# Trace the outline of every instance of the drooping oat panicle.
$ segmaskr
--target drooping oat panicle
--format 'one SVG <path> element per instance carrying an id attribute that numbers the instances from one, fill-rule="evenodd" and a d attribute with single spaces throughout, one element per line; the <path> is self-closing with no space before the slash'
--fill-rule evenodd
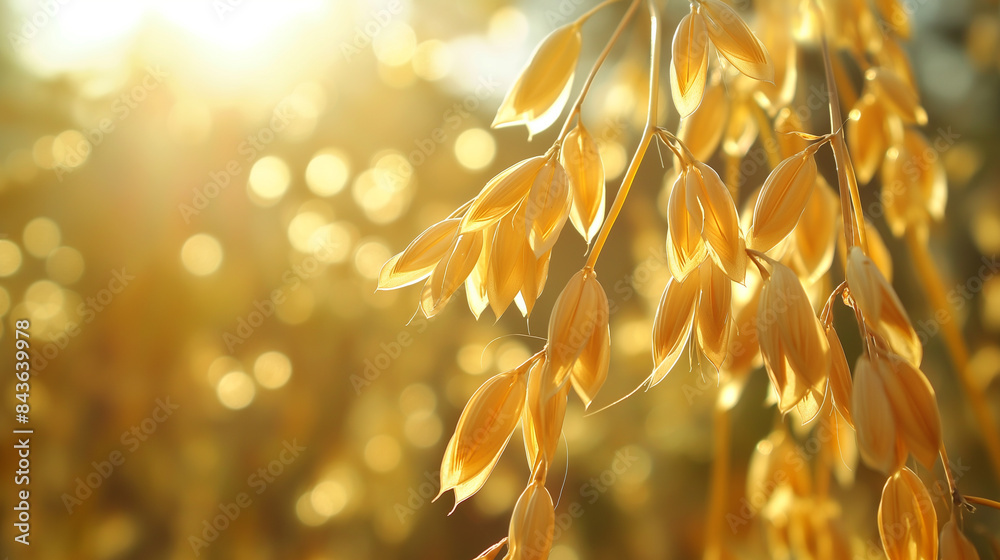
<path id="1" fill-rule="evenodd" d="M 808 496 L 812 489 L 812 481 L 807 470 L 800 468 L 801 450 L 786 429 L 780 428 L 772 431 L 768 436 L 757 443 L 750 457 L 746 477 L 746 495 L 758 503 L 762 500 L 770 500 L 777 490 L 783 487 L 789 488 L 794 496 Z"/>
<path id="2" fill-rule="evenodd" d="M 681 120 L 677 136 L 697 160 L 706 161 L 716 152 L 725 130 L 730 108 L 730 103 L 725 91 L 726 87 L 717 72 L 706 87 L 700 105 L 691 113 Z"/>
<path id="3" fill-rule="evenodd" d="M 572 205 L 570 211 L 570 221 L 588 244 L 598 232 L 603 222 L 606 200 L 606 190 L 604 168 L 597 144 L 581 122 L 576 125 L 565 137 L 561 154 L 561 161 L 567 172 L 571 191 Z"/>
<path id="4" fill-rule="evenodd" d="M 457 290 L 466 280 L 475 267 L 482 249 L 483 241 L 482 232 L 476 231 L 469 233 L 461 234 L 456 237 L 445 254 L 437 264 L 424 286 L 421 295 L 420 309 L 427 318 L 433 317 L 441 311 Z"/>
<path id="5" fill-rule="evenodd" d="M 880 376 L 891 406 L 898 436 L 905 447 L 916 459 L 929 469 L 933 468 L 942 444 L 942 437 L 940 417 L 934 390 L 926 376 L 918 369 L 905 360 L 894 355 L 876 357 L 872 363 Z"/>
<path id="6" fill-rule="evenodd" d="M 533 361 L 529 360 L 517 368 L 490 378 L 473 394 L 462 413 L 454 433 L 447 446 L 441 466 L 439 497 L 449 490 L 455 490 L 455 506 L 474 494 L 481 488 L 499 459 L 520 419 L 525 400 L 527 383 L 527 371 Z"/>
<path id="7" fill-rule="evenodd" d="M 547 367 L 544 352 L 532 366 L 529 374 L 527 400 L 522 420 L 522 429 L 529 468 L 534 469 L 539 460 L 543 460 L 547 463 L 553 461 L 562 430 L 568 399 L 570 384 L 566 384 L 553 395 L 546 397 L 545 392 L 552 384 L 549 378 L 551 371 Z"/>
<path id="8" fill-rule="evenodd" d="M 903 468 L 888 479 L 883 489 L 878 515 L 879 530 L 883 547 L 889 560 L 932 560 L 938 557 L 938 541 L 937 518 L 932 499 L 922 481 L 909 468 Z"/>
<path id="9" fill-rule="evenodd" d="M 927 113 L 921 105 L 917 93 L 912 86 L 904 81 L 892 70 L 883 67 L 881 68 L 873 68 L 867 71 L 865 77 L 871 88 L 871 92 L 891 111 L 907 122 L 922 125 L 927 124 Z"/>
<path id="10" fill-rule="evenodd" d="M 719 52 L 738 70 L 749 77 L 763 81 L 773 81 L 774 69 L 764 45 L 758 39 L 743 20 L 731 7 L 719 0 L 698 0 L 706 16 L 707 31 Z"/>
<path id="11" fill-rule="evenodd" d="M 582 43 L 579 22 L 573 22 L 555 30 L 542 40 L 506 95 L 498 110 L 492 125 L 495 128 L 525 124 L 531 136 L 546 129 L 558 118 L 568 98 Z"/>
<path id="12" fill-rule="evenodd" d="M 940 547 L 942 559 L 955 560 L 979 560 L 980 556 L 973 545 L 963 533 L 961 529 L 957 523 L 953 512 L 950 520 L 944 524 L 941 530 L 940 537 Z"/>
<path id="13" fill-rule="evenodd" d="M 549 158 L 539 171 L 523 204 L 524 208 L 525 230 L 529 245 L 537 258 L 550 251 L 557 239 L 565 223 L 570 211 L 571 193 L 567 174 L 561 163 L 554 156 Z"/>
<path id="14" fill-rule="evenodd" d="M 672 57 L 670 63 L 670 82 L 674 103 L 681 117 L 686 117 L 696 110 L 700 104 L 705 91 L 708 71 L 708 53 L 709 39 L 705 21 L 701 13 L 693 7 L 691 12 L 682 18 L 676 29 L 672 44 Z"/>
<path id="15" fill-rule="evenodd" d="M 682 281 L 707 258 L 707 249 L 701 234 L 702 224 L 704 219 L 700 205 L 688 205 L 686 184 L 688 171 L 682 171 L 674 182 L 668 199 L 667 216 L 668 235 L 667 246 L 668 266 L 673 277 Z"/>
<path id="16" fill-rule="evenodd" d="M 928 157 L 936 151 L 918 130 L 907 127 L 901 144 L 888 151 L 883 165 L 881 197 L 887 222 L 893 234 L 898 237 L 904 235 L 907 229 L 913 228 L 919 231 L 925 231 L 932 221 L 940 221 L 944 216 L 947 199 L 947 182 L 945 170 L 940 157 Z"/>
<path id="17" fill-rule="evenodd" d="M 852 247 L 848 256 L 846 276 L 851 296 L 871 329 L 883 337 L 893 351 L 919 367 L 922 357 L 922 345 L 895 291 L 876 266 L 874 262 L 857 247 Z"/>
<path id="18" fill-rule="evenodd" d="M 829 382 L 835 408 L 851 427 L 855 426 L 851 410 L 853 395 L 853 382 L 846 356 L 837 333 L 833 326 L 829 326 L 825 330 L 830 350 L 831 361 Z"/>
<path id="19" fill-rule="evenodd" d="M 732 312 L 732 280 L 709 259 L 700 266 L 700 296 L 698 308 L 696 312 L 697 338 L 700 348 L 717 370 L 721 369 L 727 355 L 728 339 L 730 333 L 729 324 Z"/>
<path id="20" fill-rule="evenodd" d="M 784 160 L 768 175 L 757 199 L 750 228 L 747 234 L 747 244 L 750 249 L 766 252 L 783 240 L 795 228 L 816 184 L 817 170 L 814 156 L 815 150 L 808 148 Z"/>
<path id="21" fill-rule="evenodd" d="M 822 402 L 830 366 L 830 347 L 823 327 L 814 312 L 807 294 L 793 271 L 780 263 L 774 262 L 769 280 L 765 280 L 759 301 L 757 329 L 759 345 L 769 377 L 777 393 L 779 410 L 786 413 L 811 393 L 819 393 L 811 398 L 818 402 Z"/>
<path id="22" fill-rule="evenodd" d="M 555 522 L 554 508 L 551 497 L 543 482 L 535 480 L 528 485 L 519 498 L 514 508 L 510 524 L 508 545 L 509 549 L 504 560 L 544 560 L 548 557 L 552 544 Z"/>
<path id="23" fill-rule="evenodd" d="M 883 105 L 874 94 L 869 93 L 861 97 L 851 113 L 851 117 L 846 126 L 846 138 L 858 182 L 864 184 L 869 182 L 881 165 L 890 142 L 890 138 L 887 128 L 887 119 L 890 118 Z"/>
<path id="24" fill-rule="evenodd" d="M 853 389 L 851 408 L 861 457 L 871 467 L 886 473 L 893 473 L 903 466 L 906 456 L 905 452 L 898 443 L 897 428 L 889 397 L 882 377 L 868 358 L 862 354 L 857 361 L 854 372 Z"/>
<path id="25" fill-rule="evenodd" d="M 548 159 L 544 156 L 537 156 L 520 161 L 506 169 L 491 179 L 477 196 L 463 218 L 460 231 L 467 232 L 482 229 L 497 222 L 520 204 L 529 193 L 539 172 Z"/>
<path id="26" fill-rule="evenodd" d="M 585 269 L 576 273 L 567 284 L 554 305 L 548 325 L 548 343 L 546 347 L 546 369 L 551 371 L 551 385 L 546 389 L 549 395 L 554 393 L 564 385 L 575 363 L 595 333 L 602 333 L 607 327 L 609 319 L 609 304 L 606 293 L 596 277 L 596 273 L 590 269 Z"/>
<path id="27" fill-rule="evenodd" d="M 688 209 L 694 214 L 695 208 L 700 208 L 703 215 L 702 236 L 713 259 L 733 281 L 743 283 L 746 273 L 747 259 L 744 240 L 741 233 L 735 204 L 728 189 L 714 169 L 703 163 L 696 162 L 686 175 L 686 201 Z"/>
<path id="28" fill-rule="evenodd" d="M 686 346 L 692 331 L 699 302 L 701 282 L 699 274 L 691 273 L 682 282 L 673 277 L 668 281 L 660 300 L 654 320 L 652 336 L 654 370 L 650 378 L 649 387 L 656 386 L 673 368 Z"/>

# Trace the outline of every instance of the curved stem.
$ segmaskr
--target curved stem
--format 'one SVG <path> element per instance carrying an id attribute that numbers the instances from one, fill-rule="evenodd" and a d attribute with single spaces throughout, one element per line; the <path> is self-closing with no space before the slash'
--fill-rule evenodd
<path id="1" fill-rule="evenodd" d="M 641 139 L 620 186 L 607 217 L 601 228 L 585 266 L 592 269 L 595 265 L 612 227 L 620 213 L 640 164 L 656 129 L 659 88 L 660 53 L 659 38 L 660 33 L 658 16 L 652 2 L 649 3 L 651 44 L 649 94 L 646 124 Z"/>
<path id="2" fill-rule="evenodd" d="M 577 20 L 577 24 L 581 25 L 587 21 L 591 16 L 605 7 L 611 4 L 618 2 L 622 0 L 605 0 L 605 1 L 590 9 Z"/>
<path id="3" fill-rule="evenodd" d="M 569 127 L 579 112 L 583 102 L 599 70 L 636 10 L 639 4 L 639 0 L 633 0 L 623 17 L 602 51 L 595 61 L 571 109 L 557 138 L 556 143 L 560 143 L 569 131 Z M 579 21 L 580 24 L 593 13 L 605 5 L 619 0 L 611 0 L 611 2 L 604 2 L 585 14 Z"/>
<path id="4" fill-rule="evenodd" d="M 722 558 L 722 537 L 725 518 L 725 508 L 728 492 L 730 440 L 731 436 L 730 413 L 729 408 L 716 404 L 715 408 L 713 430 L 713 455 L 706 541 L 704 553 L 704 560 L 717 560 Z"/>
<path id="5" fill-rule="evenodd" d="M 996 422 L 992 417 L 985 396 L 972 377 L 969 366 L 969 358 L 968 351 L 958 325 L 954 310 L 948 300 L 944 286 L 936 267 L 924 241 L 915 228 L 908 228 L 906 234 L 906 242 L 920 280 L 933 308 L 935 317 L 944 312 L 944 320 L 937 321 L 955 369 L 955 373 L 968 401 L 993 467 L 995 476 L 1000 480 L 1000 435 Z"/>

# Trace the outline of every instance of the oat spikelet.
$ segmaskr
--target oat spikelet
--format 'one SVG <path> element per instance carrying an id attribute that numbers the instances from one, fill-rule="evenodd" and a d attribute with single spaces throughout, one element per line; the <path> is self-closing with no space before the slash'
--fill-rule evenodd
<path id="1" fill-rule="evenodd" d="M 725 86 L 717 75 L 707 86 L 700 104 L 692 113 L 682 119 L 677 134 L 678 138 L 684 143 L 695 158 L 700 161 L 706 161 L 716 152 L 725 129 L 729 114 L 729 100 L 726 94 Z"/>
<path id="2" fill-rule="evenodd" d="M 461 231 L 466 232 L 484 228 L 495 223 L 520 204 L 530 191 L 536 176 L 548 159 L 544 156 L 536 156 L 517 163 L 506 169 L 490 180 L 477 196 L 462 220 Z"/>
<path id="3" fill-rule="evenodd" d="M 774 77 L 774 69 L 765 47 L 736 12 L 720 0 L 699 0 L 707 19 L 707 31 L 719 52 L 738 70 L 747 76 L 758 80 L 770 82 Z"/>
<path id="4" fill-rule="evenodd" d="M 934 391 L 929 381 L 921 371 L 906 361 L 894 355 L 877 358 L 874 364 L 877 368 L 889 399 L 896 426 L 898 436 L 915 458 L 929 469 L 933 469 L 939 451 L 942 445 L 942 437 L 940 415 Z"/>
<path id="5" fill-rule="evenodd" d="M 579 24 L 575 22 L 556 29 L 542 40 L 506 95 L 497 112 L 491 127 L 497 128 L 525 124 L 528 128 L 530 136 L 546 129 L 557 119 L 567 101 L 581 47 L 581 37 Z"/>
<path id="6" fill-rule="evenodd" d="M 816 184 L 817 168 L 814 156 L 815 149 L 808 148 L 784 160 L 767 176 L 754 208 L 751 226 L 747 234 L 747 244 L 749 248 L 763 252 L 768 251 L 784 239 L 794 228 L 803 212 Z"/>
<path id="7" fill-rule="evenodd" d="M 830 349 L 831 363 L 829 380 L 831 392 L 836 409 L 852 428 L 855 426 L 851 412 L 853 393 L 853 382 L 846 356 L 837 333 L 833 326 L 829 326 L 825 330 Z"/>
<path id="8" fill-rule="evenodd" d="M 940 157 L 929 158 L 935 151 L 922 134 L 915 129 L 909 128 L 905 131 L 902 145 L 888 150 L 883 167 L 881 197 L 885 211 L 885 217 L 893 234 L 898 237 L 904 235 L 907 229 L 914 228 L 921 230 L 929 226 L 931 220 L 940 221 L 944 216 L 947 197 L 947 182 L 945 170 Z"/>
<path id="9" fill-rule="evenodd" d="M 603 163 L 599 153 L 597 144 L 582 123 L 578 123 L 566 136 L 561 154 L 561 161 L 567 172 L 572 194 L 572 204 L 569 217 L 573 225 L 589 245 L 593 238 L 598 232 L 603 222 L 606 200 L 606 189 Z"/>
<path id="10" fill-rule="evenodd" d="M 492 245 L 492 241 L 496 230 L 496 226 L 490 226 L 483 230 L 483 244 L 475 266 L 470 273 L 465 284 L 468 305 L 477 320 L 489 305 L 487 286 L 488 266 Z"/>
<path id="11" fill-rule="evenodd" d="M 922 345 L 895 291 L 872 261 L 857 247 L 853 247 L 848 255 L 846 276 L 851 295 L 870 328 L 886 339 L 891 349 L 918 367 L 922 358 Z"/>
<path id="12" fill-rule="evenodd" d="M 861 97 L 851 113 L 851 117 L 846 126 L 846 138 L 858 182 L 864 184 L 869 182 L 881 165 L 890 141 L 886 127 L 887 114 L 883 106 L 873 94 L 867 94 Z"/>
<path id="13" fill-rule="evenodd" d="M 524 252 L 531 250 L 526 248 L 523 207 L 502 219 L 497 225 L 491 247 L 491 252 L 488 264 L 486 285 L 489 303 L 496 317 L 500 318 L 520 291 L 526 274 Z"/>
<path id="14" fill-rule="evenodd" d="M 937 517 L 931 497 L 921 480 L 909 468 L 904 468 L 889 478 L 884 487 L 878 513 L 879 530 L 883 547 L 889 560 L 932 560 L 937 558 L 938 544 Z"/>
<path id="15" fill-rule="evenodd" d="M 672 44 L 672 58 L 670 64 L 670 82 L 674 103 L 681 117 L 689 116 L 701 103 L 707 80 L 709 38 L 704 18 L 699 11 L 691 11 L 681 20 L 676 29 Z"/>
<path id="16" fill-rule="evenodd" d="M 881 377 L 867 357 L 862 355 L 856 363 L 853 384 L 853 394 L 851 407 L 861 458 L 871 467 L 884 472 L 891 473 L 897 471 L 905 462 L 905 453 L 897 444 L 897 429 L 889 398 Z"/>
<path id="17" fill-rule="evenodd" d="M 667 244 L 668 266 L 673 277 L 682 280 L 707 257 L 707 249 L 701 235 L 703 216 L 700 205 L 688 205 L 686 183 L 689 171 L 681 172 L 673 184 L 668 200 L 667 217 L 668 233 Z"/>
<path id="18" fill-rule="evenodd" d="M 537 258 L 549 251 L 555 243 L 565 223 L 570 210 L 571 194 L 567 175 L 561 163 L 554 156 L 549 158 L 536 176 L 528 195 L 523 204 L 524 208 L 525 229 L 528 241 Z"/>
<path id="19" fill-rule="evenodd" d="M 430 318 L 439 313 L 457 290 L 466 280 L 475 267 L 482 249 L 483 241 L 483 233 L 478 231 L 459 235 L 455 239 L 445 255 L 438 263 L 431 274 L 422 291 L 420 308 L 426 318 Z"/>
<path id="20" fill-rule="evenodd" d="M 533 469 L 540 457 L 550 462 L 554 457 L 561 433 L 567 404 L 570 384 L 564 384 L 562 388 L 552 396 L 544 397 L 545 389 L 551 386 L 551 371 L 547 367 L 544 352 L 531 367 L 528 381 L 527 400 L 522 420 L 522 427 L 528 465 Z"/>
<path id="21" fill-rule="evenodd" d="M 774 263 L 770 279 L 765 281 L 760 297 L 757 328 L 759 345 L 767 371 L 778 396 L 778 407 L 784 413 L 788 411 L 811 393 L 819 393 L 812 398 L 818 403 L 822 401 L 830 365 L 830 347 L 823 327 L 814 313 L 807 294 L 793 271 L 780 263 Z"/>
<path id="22" fill-rule="evenodd" d="M 907 122 L 922 125 L 927 124 L 927 113 L 921 105 L 916 92 L 912 86 L 904 81 L 892 70 L 883 67 L 867 70 L 865 78 L 872 87 L 871 91 L 878 99 L 886 104 L 887 108 Z"/>
<path id="23" fill-rule="evenodd" d="M 703 352 L 717 370 L 721 369 L 728 351 L 729 323 L 732 312 L 732 281 L 710 260 L 700 265 L 700 288 L 701 294 L 696 315 L 697 328 L 696 330 L 698 343 Z"/>
<path id="24" fill-rule="evenodd" d="M 474 494 L 482 487 L 506 446 L 519 421 L 526 394 L 527 370 L 531 364 L 530 360 L 517 368 L 490 378 L 473 394 L 462 413 L 455 431 L 446 449 L 440 471 L 441 487 L 437 498 L 452 488 L 455 492 L 455 506 Z"/>
<path id="25" fill-rule="evenodd" d="M 837 197 L 821 175 L 817 175 L 815 186 L 793 232 L 794 250 L 789 251 L 790 264 L 806 285 L 814 284 L 829 271 L 835 252 L 839 229 L 842 225 L 839 212 L 830 209 L 840 207 Z"/>
<path id="26" fill-rule="evenodd" d="M 979 556 L 975 548 L 961 530 L 956 521 L 953 513 L 951 519 L 943 526 L 940 536 L 940 546 L 942 559 L 953 560 L 979 560 Z"/>
<path id="27" fill-rule="evenodd" d="M 431 226 L 415 238 L 405 250 L 392 258 L 381 269 L 378 281 L 378 290 L 384 290 L 395 289 L 415 283 L 426 277 L 433 269 L 450 248 L 457 232 L 460 219 L 446 219 Z"/>
<path id="28" fill-rule="evenodd" d="M 603 328 L 598 325 L 572 368 L 571 375 L 572 386 L 588 409 L 607 378 L 610 361 L 611 338 L 609 324 L 605 320 Z"/>
<path id="29" fill-rule="evenodd" d="M 542 482 L 536 480 L 529 484 L 519 498 L 513 511 L 509 530 L 508 553 L 504 560 L 544 560 L 548 557 L 552 544 L 554 528 L 554 506 L 550 495 Z"/>
<path id="30" fill-rule="evenodd" d="M 699 274 L 691 274 L 681 282 L 671 277 L 661 297 L 654 320 L 652 336 L 654 367 L 649 383 L 650 387 L 655 386 L 672 370 L 687 344 L 692 330 L 699 302 L 701 281 Z"/>
<path id="31" fill-rule="evenodd" d="M 546 347 L 546 367 L 551 373 L 550 385 L 545 396 L 553 394 L 564 385 L 576 362 L 595 333 L 603 332 L 607 328 L 609 319 L 609 304 L 606 293 L 596 277 L 596 273 L 590 269 L 585 269 L 576 273 L 569 281 L 553 307 L 548 326 L 548 343 Z"/>
<path id="32" fill-rule="evenodd" d="M 686 200 L 689 211 L 699 206 L 703 215 L 702 236 L 708 246 L 710 255 L 733 281 L 743 283 L 746 274 L 747 258 L 735 204 L 729 191 L 714 169 L 703 163 L 697 161 L 693 168 L 686 173 Z"/>

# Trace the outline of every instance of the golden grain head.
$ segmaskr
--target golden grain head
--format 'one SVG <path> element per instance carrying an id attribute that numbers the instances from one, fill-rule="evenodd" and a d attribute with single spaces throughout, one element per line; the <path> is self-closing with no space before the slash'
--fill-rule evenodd
<path id="1" fill-rule="evenodd" d="M 765 47 L 736 12 L 721 0 L 699 0 L 706 16 L 707 31 L 717 49 L 735 68 L 748 77 L 763 81 L 773 81 L 774 69 Z"/>
<path id="2" fill-rule="evenodd" d="M 567 284 L 554 305 L 548 325 L 548 342 L 546 346 L 546 366 L 552 372 L 552 386 L 548 388 L 548 395 L 554 394 L 567 381 L 576 361 L 594 336 L 602 336 L 603 331 L 607 329 L 609 318 L 609 304 L 606 293 L 596 277 L 594 270 L 585 269 L 576 273 Z"/>
<path id="3" fill-rule="evenodd" d="M 663 292 L 655 315 L 652 334 L 654 369 L 648 385 L 653 386 L 660 382 L 672 369 L 686 347 L 692 331 L 699 302 L 701 283 L 699 274 L 691 274 L 680 282 L 675 277 L 669 280 Z"/>
<path id="4" fill-rule="evenodd" d="M 582 123 L 578 123 L 567 135 L 561 153 L 561 161 L 567 172 L 571 191 L 570 221 L 588 244 L 598 232 L 603 222 L 606 200 L 606 191 L 604 167 L 595 141 Z"/>
<path id="5" fill-rule="evenodd" d="M 836 409 L 852 428 L 854 425 L 851 409 L 853 397 L 853 382 L 846 356 L 837 333 L 832 325 L 825 329 L 830 351 L 831 362 L 830 371 L 830 382 L 831 395 Z"/>
<path id="6" fill-rule="evenodd" d="M 837 237 L 842 224 L 839 211 L 831 211 L 831 208 L 839 208 L 837 196 L 820 174 L 816 176 L 816 183 L 794 230 L 792 239 L 794 246 L 788 253 L 791 266 L 807 286 L 817 283 L 830 269 L 836 249 Z"/>
<path id="7" fill-rule="evenodd" d="M 940 537 L 940 546 L 942 559 L 955 560 L 979 560 L 979 556 L 974 546 L 964 534 L 956 521 L 953 513 L 951 519 L 945 523 L 941 530 Z"/>
<path id="8" fill-rule="evenodd" d="M 747 234 L 747 244 L 750 249 L 766 252 L 783 240 L 796 226 L 816 185 L 817 171 L 813 150 L 807 149 L 782 161 L 768 176 L 761 190 L 754 208 L 751 225 Z"/>
<path id="9" fill-rule="evenodd" d="M 774 263 L 770 277 L 763 285 L 758 310 L 757 334 L 761 352 L 767 371 L 778 396 L 778 407 L 783 412 L 787 412 L 808 396 L 813 401 L 821 403 L 825 392 L 830 363 L 830 347 L 823 327 L 816 316 L 804 288 L 793 271 L 780 263 Z M 818 412 L 818 407 L 812 407 L 811 416 Z"/>
<path id="10" fill-rule="evenodd" d="M 714 169 L 703 163 L 697 161 L 694 167 L 686 175 L 686 202 L 690 211 L 699 205 L 703 214 L 702 236 L 709 250 L 709 254 L 733 281 L 743 283 L 746 273 L 747 259 L 744 240 L 742 236 L 735 204 L 728 189 Z"/>
<path id="11" fill-rule="evenodd" d="M 529 361 L 515 369 L 490 378 L 473 394 L 462 413 L 453 436 L 447 446 L 441 466 L 439 497 L 449 490 L 455 490 L 455 506 L 474 494 L 481 488 L 499 459 L 520 419 L 526 396 Z"/>
<path id="12" fill-rule="evenodd" d="M 469 307 L 477 320 L 489 305 L 489 300 L 487 288 L 488 266 L 492 247 L 492 243 L 496 228 L 495 226 L 489 226 L 482 231 L 483 243 L 475 265 L 466 280 L 466 294 Z"/>
<path id="13" fill-rule="evenodd" d="M 717 150 L 727 123 L 729 114 L 730 102 L 726 92 L 726 87 L 720 76 L 717 75 L 709 80 L 700 103 L 694 111 L 681 120 L 677 136 L 698 161 L 707 161 Z"/>
<path id="14" fill-rule="evenodd" d="M 851 409 L 856 431 L 859 451 L 863 460 L 872 468 L 888 473 L 896 472 L 905 462 L 905 453 L 898 444 L 897 427 L 886 387 L 881 376 L 867 356 L 861 355 L 855 365 Z"/>
<path id="15" fill-rule="evenodd" d="M 696 317 L 697 327 L 696 331 L 698 344 L 702 351 L 717 370 L 721 369 L 727 355 L 729 345 L 728 338 L 730 334 L 729 324 L 732 313 L 732 280 L 710 260 L 700 265 L 700 297 Z"/>
<path id="16" fill-rule="evenodd" d="M 531 136 L 546 129 L 557 119 L 568 98 L 582 43 L 579 25 L 574 22 L 561 27 L 550 33 L 536 48 L 528 62 L 507 93 L 491 125 L 495 128 L 525 124 Z"/>
<path id="17" fill-rule="evenodd" d="M 606 321 L 602 327 L 598 325 L 574 364 L 570 374 L 572 386 L 588 409 L 607 378 L 610 362 L 611 345 L 610 326 Z"/>
<path id="18" fill-rule="evenodd" d="M 537 156 L 520 161 L 506 169 L 491 179 L 477 196 L 463 218 L 460 231 L 467 232 L 482 229 L 497 222 L 517 207 L 529 193 L 539 172 L 548 160 L 545 156 Z"/>
<path id="19" fill-rule="evenodd" d="M 533 481 L 526 488 L 518 499 L 512 515 L 509 532 L 509 549 L 506 560 L 544 560 L 548 557 L 552 544 L 555 521 L 553 504 L 550 494 L 541 481 Z"/>
<path id="20" fill-rule="evenodd" d="M 908 127 L 904 134 L 903 144 L 887 154 L 883 168 L 881 197 L 887 222 L 894 235 L 902 236 L 909 228 L 924 229 L 929 226 L 931 220 L 940 221 L 944 216 L 947 197 L 947 181 L 943 162 L 921 132 Z"/>
<path id="21" fill-rule="evenodd" d="M 517 210 L 505 217 L 498 223 L 492 240 L 490 256 L 487 267 L 486 289 L 490 305 L 496 317 L 500 317 L 514 300 L 523 285 L 526 272 L 524 254 L 525 248 L 524 209 L 521 205 Z"/>
<path id="22" fill-rule="evenodd" d="M 942 443 L 941 423 L 935 393 L 929 381 L 923 373 L 907 361 L 894 355 L 873 358 L 873 364 L 881 378 L 891 405 L 898 436 L 907 449 L 920 462 L 929 469 L 933 469 Z"/>
<path id="23" fill-rule="evenodd" d="M 441 311 L 460 286 L 464 283 L 476 266 L 483 246 L 483 235 L 481 230 L 457 236 L 445 254 L 435 267 L 422 290 L 420 308 L 424 315 L 429 318 L 434 316 Z"/>
<path id="24" fill-rule="evenodd" d="M 429 227 L 412 241 L 405 250 L 392 258 L 381 269 L 378 281 L 378 289 L 383 290 L 400 288 L 417 282 L 429 275 L 451 246 L 457 233 L 460 220 L 452 218 L 441 221 Z"/>
<path id="25" fill-rule="evenodd" d="M 544 353 L 541 353 L 532 364 L 529 375 L 526 402 L 522 419 L 522 428 L 528 464 L 534 470 L 539 460 L 546 465 L 552 461 L 561 435 L 568 398 L 570 384 L 566 383 L 554 395 L 546 396 L 552 384 L 552 370 L 548 368 Z"/>
<path id="26" fill-rule="evenodd" d="M 909 468 L 903 468 L 888 479 L 883 489 L 878 515 L 878 524 L 883 547 L 889 560 L 932 560 L 938 558 L 938 540 L 937 519 L 933 501 L 922 481 Z"/>
<path id="27" fill-rule="evenodd" d="M 895 72 L 890 69 L 882 67 L 870 69 L 866 74 L 866 79 L 872 87 L 872 93 L 881 101 L 885 103 L 887 108 L 906 122 L 922 125 L 927 124 L 927 113 L 921 105 L 917 93 L 912 86 L 900 78 Z"/>
<path id="28" fill-rule="evenodd" d="M 673 277 L 682 281 L 707 258 L 707 249 L 701 234 L 703 219 L 700 204 L 688 204 L 686 183 L 690 172 L 681 172 L 673 184 L 668 200 L 667 215 L 668 229 L 667 244 L 668 266 Z"/>
<path id="29" fill-rule="evenodd" d="M 864 317 L 868 327 L 884 338 L 892 350 L 918 367 L 922 358 L 922 345 L 895 291 L 882 274 L 874 262 L 857 247 L 853 247 L 848 255 L 846 277 L 851 296 Z"/>
<path id="30" fill-rule="evenodd" d="M 571 191 L 567 173 L 557 158 L 552 155 L 538 172 L 526 198 L 523 202 L 526 238 L 536 258 L 550 251 L 557 239 L 569 215 L 571 200 Z"/>
<path id="31" fill-rule="evenodd" d="M 700 104 L 704 95 L 708 72 L 709 37 L 704 18 L 699 11 L 691 11 L 678 24 L 672 41 L 672 55 L 670 63 L 670 82 L 674 103 L 681 117 L 686 117 L 696 110 Z"/>
<path id="32" fill-rule="evenodd" d="M 872 179 L 882 163 L 885 154 L 890 142 L 886 121 L 890 116 L 886 112 L 882 103 L 878 101 L 874 94 L 869 93 L 861 97 L 852 111 L 851 117 L 846 126 L 846 139 L 858 182 L 865 185 Z"/>

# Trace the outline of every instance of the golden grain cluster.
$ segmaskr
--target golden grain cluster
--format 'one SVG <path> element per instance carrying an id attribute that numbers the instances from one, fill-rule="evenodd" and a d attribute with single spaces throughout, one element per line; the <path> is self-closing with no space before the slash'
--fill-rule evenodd
<path id="1" fill-rule="evenodd" d="M 520 161 L 493 177 L 472 200 L 424 232 L 383 266 L 378 288 L 389 289 L 424 281 L 418 309 L 427 317 L 435 316 L 464 283 L 470 309 L 477 318 L 489 306 L 498 318 L 513 304 L 528 317 L 547 282 L 551 252 L 568 219 L 589 246 L 588 259 L 563 287 L 550 314 L 545 347 L 516 368 L 489 378 L 467 403 L 441 463 L 441 494 L 454 489 L 456 506 L 482 486 L 519 425 L 531 473 L 512 514 L 508 536 L 479 556 L 494 559 L 505 546 L 510 559 L 546 559 L 553 542 L 554 506 L 546 481 L 560 437 L 570 389 L 589 407 L 608 376 L 611 343 L 608 298 L 598 276 L 596 263 L 650 145 L 658 141 L 673 153 L 663 235 L 670 275 L 652 322 L 652 363 L 644 386 L 658 385 L 691 348 L 717 370 L 721 384 L 739 391 L 749 373 L 763 364 L 771 383 L 771 402 L 785 421 L 756 448 L 748 474 L 748 494 L 767 486 L 761 511 L 772 558 L 852 558 L 861 544 L 845 531 L 827 478 L 850 486 L 857 458 L 887 476 L 877 515 L 882 548 L 890 559 L 921 559 L 978 557 L 962 531 L 963 512 L 987 499 L 962 496 L 948 464 L 934 388 L 921 369 L 923 346 L 892 283 L 891 258 L 861 205 L 860 189 L 878 176 L 888 228 L 917 251 L 944 210 L 947 191 L 940 163 L 913 165 L 931 146 L 920 127 L 928 122 L 901 42 L 910 32 L 907 12 L 898 0 L 767 0 L 754 3 L 754 12 L 742 14 L 721 0 L 694 0 L 676 27 L 665 68 L 680 124 L 674 132 L 662 126 L 657 110 L 661 68 L 661 7 L 655 2 L 632 1 L 591 69 L 553 144 L 545 153 Z M 605 209 L 605 173 L 596 143 L 584 125 L 583 100 L 614 43 L 633 22 L 634 33 L 649 33 L 650 55 L 647 122 L 610 210 Z M 583 45 L 583 24 L 611 0 L 552 32 L 541 42 L 503 100 L 493 126 L 525 125 L 532 136 L 544 132 L 565 112 Z M 823 59 L 825 128 L 817 131 L 821 118 L 804 122 L 795 108 L 805 89 L 798 69 L 805 50 Z M 798 446 L 792 431 L 828 430 L 811 470 L 788 469 L 779 450 Z M 768 151 L 770 172 L 760 186 L 741 193 L 739 163 L 758 139 Z M 725 521 L 723 488 L 713 488 L 705 557 L 729 555 L 720 527 Z M 924 477 L 934 477 L 939 456 L 949 493 L 949 520 L 940 528 Z M 955 369 L 976 416 L 984 419 L 982 395 L 968 382 L 961 338 L 950 337 Z M 838 182 L 831 187 L 818 169 L 817 152 L 831 150 Z M 1000 448 L 994 427 L 983 426 L 982 438 L 1000 473 Z M 859 331 L 861 350 L 848 358 L 838 332 Z M 856 324 L 834 324 L 833 309 L 839 301 L 852 312 Z M 724 177 L 708 162 L 718 155 L 725 164 Z M 926 470 L 922 479 L 909 466 L 911 457 Z M 777 472 L 798 474 L 769 485 Z M 719 400 L 719 408 L 731 408 L 735 399 Z M 840 245 L 840 270 L 832 266 Z"/>

